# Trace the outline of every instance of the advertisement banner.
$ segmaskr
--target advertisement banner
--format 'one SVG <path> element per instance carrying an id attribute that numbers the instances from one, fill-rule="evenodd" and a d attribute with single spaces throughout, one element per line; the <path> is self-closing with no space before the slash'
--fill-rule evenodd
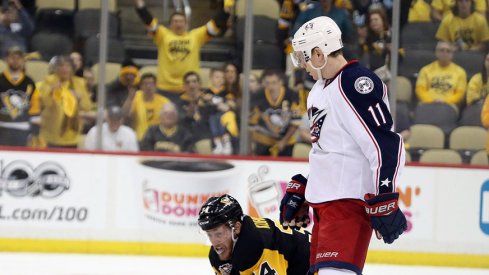
<path id="1" fill-rule="evenodd" d="M 59 231 L 53 234 L 53 230 L 63 230 L 61 236 L 76 234 L 71 230 L 104 229 L 106 218 L 107 187 L 106 160 L 102 158 L 86 157 L 80 158 L 79 156 L 66 154 L 51 154 L 2 152 L 0 160 L 0 221 L 4 230 L 0 230 L 0 236 L 45 237 L 53 236 L 60 237 Z"/>

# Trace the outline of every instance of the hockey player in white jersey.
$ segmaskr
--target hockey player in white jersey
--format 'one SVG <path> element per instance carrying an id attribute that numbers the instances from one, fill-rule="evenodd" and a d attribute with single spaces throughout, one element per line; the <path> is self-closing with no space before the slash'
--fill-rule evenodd
<path id="1" fill-rule="evenodd" d="M 292 57 L 295 65 L 306 70 L 316 81 L 308 97 L 307 102 L 312 148 L 309 155 L 310 171 L 307 179 L 299 175 L 294 176 L 281 203 L 281 220 L 284 225 L 293 226 L 304 225 L 307 221 L 305 208 L 309 204 L 313 209 L 314 224 L 312 234 L 310 259 L 311 271 L 322 275 L 345 274 L 362 274 L 367 252 L 373 229 L 386 243 L 391 243 L 407 229 L 406 218 L 398 206 L 399 194 L 395 192 L 395 187 L 405 161 L 405 152 L 402 137 L 393 131 L 393 121 L 390 113 L 386 86 L 373 72 L 354 61 L 347 62 L 342 54 L 341 31 L 331 18 L 323 16 L 308 21 L 295 33 L 292 43 L 294 50 Z"/>

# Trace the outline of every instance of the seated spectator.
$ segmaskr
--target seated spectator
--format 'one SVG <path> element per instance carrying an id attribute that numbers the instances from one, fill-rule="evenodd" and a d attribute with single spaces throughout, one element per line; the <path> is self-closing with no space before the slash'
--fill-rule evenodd
<path id="1" fill-rule="evenodd" d="M 259 78 L 256 74 L 250 73 L 249 76 L 249 91 L 251 96 L 256 93 L 262 89 L 261 82 Z"/>
<path id="2" fill-rule="evenodd" d="M 444 17 L 437 31 L 436 36 L 438 40 L 451 42 L 456 44 L 458 50 L 467 51 L 465 50 L 480 51 L 484 51 L 486 44 L 489 40 L 489 28 L 485 17 L 474 10 L 474 4 L 473 0 L 456 0 L 455 4 L 452 9 L 452 13 Z"/>
<path id="3" fill-rule="evenodd" d="M 433 0 L 431 3 L 432 11 L 431 9 L 432 14 L 432 18 L 436 21 L 442 21 L 443 18 L 452 13 L 452 9 L 455 5 L 455 1 L 453 0 Z M 481 15 L 485 16 L 486 10 L 487 9 L 486 4 L 486 0 L 475 0 L 475 3 L 473 3 L 473 6 L 475 6 L 475 10 L 481 14 Z"/>
<path id="4" fill-rule="evenodd" d="M 264 89 L 254 95 L 250 102 L 250 106 L 254 106 L 250 117 L 251 135 L 252 139 L 255 144 L 254 154 L 262 156 L 292 156 L 293 145 L 296 143 L 295 132 L 300 124 L 301 116 L 297 94 L 286 87 L 283 82 L 283 74 L 278 71 L 273 71 L 265 71 L 263 75 Z"/>
<path id="5" fill-rule="evenodd" d="M 138 79 L 138 67 L 130 60 L 126 60 L 121 64 L 121 68 L 119 73 L 119 77 L 107 85 L 106 90 L 106 106 L 117 106 L 121 107 L 124 103 L 130 93 L 134 93 L 137 89 Z"/>
<path id="6" fill-rule="evenodd" d="M 35 30 L 35 24 L 28 12 L 23 7 L 19 0 L 10 0 L 7 5 L 1 8 L 0 13 L 0 56 L 5 56 L 9 48 L 15 46 L 19 47 L 22 51 L 27 52 L 27 41 Z"/>
<path id="7" fill-rule="evenodd" d="M 180 153 L 185 152 L 189 153 L 194 151 L 193 146 L 194 146 L 193 135 L 189 130 L 179 124 L 179 117 L 176 106 L 171 101 L 163 105 L 159 113 L 159 124 L 149 127 L 141 144 L 141 149 L 144 151 L 154 151 Z"/>
<path id="8" fill-rule="evenodd" d="M 7 67 L 0 76 L 0 145 L 13 146 L 23 146 L 27 145 L 28 137 L 30 133 L 30 126 L 29 122 L 32 115 L 38 115 L 40 107 L 34 97 L 39 95 L 34 82 L 31 78 L 24 73 L 24 52 L 18 47 L 12 47 L 7 52 L 5 59 Z"/>
<path id="9" fill-rule="evenodd" d="M 455 49 L 452 43 L 439 41 L 435 49 L 437 60 L 423 67 L 420 71 L 416 83 L 415 92 L 420 103 L 425 103 L 442 102 L 454 105 L 455 107 L 459 107 L 462 103 L 464 98 L 467 81 L 466 71 L 463 68 L 452 62 Z"/>
<path id="10" fill-rule="evenodd" d="M 236 117 L 234 111 L 236 105 L 233 94 L 225 89 L 224 84 L 224 71 L 221 69 L 211 69 L 210 76 L 210 83 L 209 88 L 205 90 L 203 96 L 202 95 L 204 118 L 208 119 L 214 145 L 213 154 L 223 154 L 228 155 L 233 153 L 233 149 L 231 136 L 238 136 Z"/>
<path id="11" fill-rule="evenodd" d="M 218 13 L 206 24 L 187 31 L 188 27 L 187 19 L 184 13 L 180 12 L 173 13 L 170 17 L 170 23 L 168 28 L 158 23 L 157 18 L 153 17 L 147 8 L 144 0 L 134 0 L 137 12 L 140 18 L 146 26 L 148 32 L 152 37 L 158 49 L 158 58 L 157 87 L 163 95 L 169 98 L 175 103 L 183 91 L 183 86 L 182 79 L 186 72 L 193 71 L 198 71 L 200 68 L 200 51 L 201 47 L 213 38 L 224 33 L 227 26 L 227 21 L 229 17 L 229 13 L 224 10 L 224 6 L 220 8 Z"/>
<path id="12" fill-rule="evenodd" d="M 211 138 L 211 135 L 209 123 L 207 119 L 203 118 L 202 113 L 202 109 L 204 104 L 202 99 L 203 93 L 201 86 L 201 80 L 199 75 L 195 72 L 188 72 L 184 77 L 184 92 L 180 98 L 181 109 L 184 114 L 181 123 L 184 127 L 191 129 L 195 136 L 196 141 L 203 139 Z"/>
<path id="13" fill-rule="evenodd" d="M 136 152 L 140 150 L 135 132 L 130 127 L 123 125 L 124 119 L 124 115 L 122 109 L 117 106 L 112 106 L 107 109 L 106 116 L 106 122 L 103 123 L 102 128 L 102 133 L 101 151 L 125 151 Z M 89 150 L 98 150 L 97 145 L 97 126 L 93 126 L 88 132 L 85 138 L 84 145 L 84 149 Z"/>
<path id="14" fill-rule="evenodd" d="M 85 80 L 87 88 L 88 93 L 89 92 L 92 102 L 96 103 L 97 95 L 97 90 L 98 90 L 95 82 L 95 78 L 93 73 L 91 69 L 89 67 L 85 67 L 83 70 L 83 77 Z"/>
<path id="15" fill-rule="evenodd" d="M 122 107 L 125 114 L 130 120 L 132 128 L 135 130 L 139 141 L 141 141 L 148 128 L 159 123 L 159 111 L 163 105 L 169 102 L 169 99 L 156 93 L 156 76 L 151 73 L 146 73 L 141 76 L 140 85 L 140 90 L 138 91 L 131 89 Z"/>
<path id="16" fill-rule="evenodd" d="M 240 103 L 242 95 L 241 87 L 239 81 L 239 70 L 236 64 L 232 63 L 227 63 L 224 67 L 224 78 L 225 82 L 224 85 L 226 90 L 232 94 L 236 102 L 236 106 L 240 106 Z"/>
<path id="17" fill-rule="evenodd" d="M 482 67 L 481 71 L 473 76 L 470 80 L 468 84 L 467 90 L 466 101 L 467 107 L 477 102 L 485 99 L 489 93 L 489 81 L 488 83 L 489 78 L 488 74 L 489 70 L 489 53 L 487 53 L 482 63 Z"/>
<path id="18" fill-rule="evenodd" d="M 57 56 L 53 61 L 54 74 L 47 76 L 40 86 L 41 102 L 41 124 L 40 128 L 41 136 L 47 143 L 47 147 L 70 148 L 76 148 L 79 142 L 80 134 L 83 127 L 83 123 L 82 119 L 85 118 L 92 105 L 86 86 L 85 79 L 74 76 L 74 65 L 69 56 Z"/>
<path id="19" fill-rule="evenodd" d="M 384 82 L 388 82 L 390 79 L 390 75 L 388 67 L 391 43 L 391 33 L 389 24 L 384 10 L 379 9 L 370 10 L 367 16 L 367 35 L 365 43 L 362 45 L 364 53 L 368 62 L 367 67 L 376 72 Z"/>
<path id="20" fill-rule="evenodd" d="M 71 58 L 75 66 L 75 75 L 79 77 L 83 77 L 83 74 L 84 64 L 82 55 L 78 52 L 75 51 L 70 54 L 70 58 Z"/>
<path id="21" fill-rule="evenodd" d="M 484 102 L 481 114 L 481 121 L 483 126 L 487 129 L 489 129 L 489 97 L 486 97 L 485 101 Z M 488 134 L 487 146 L 486 144 L 486 150 L 489 158 L 489 136 Z"/>

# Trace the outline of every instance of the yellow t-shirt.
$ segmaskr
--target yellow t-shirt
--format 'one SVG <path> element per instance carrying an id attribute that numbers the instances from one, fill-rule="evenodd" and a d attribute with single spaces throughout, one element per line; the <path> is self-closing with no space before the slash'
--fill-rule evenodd
<path id="1" fill-rule="evenodd" d="M 467 18 L 463 19 L 457 16 L 450 14 L 443 19 L 437 31 L 436 36 L 438 40 L 453 42 L 457 42 L 460 37 L 464 43 L 463 50 L 471 49 L 478 46 L 478 44 L 489 40 L 489 28 L 485 17 L 477 13 L 473 13 Z"/>
<path id="2" fill-rule="evenodd" d="M 158 58 L 157 85 L 159 89 L 167 91 L 174 91 L 179 93 L 183 91 L 183 78 L 184 74 L 190 71 L 200 72 L 200 50 L 203 45 L 210 40 L 211 36 L 209 37 L 207 25 L 202 26 L 194 29 L 181 35 L 177 35 L 167 28 L 160 24 L 154 33 L 153 39 L 158 48 Z"/>
<path id="3" fill-rule="evenodd" d="M 438 10 L 441 10 L 443 14 L 443 18 L 444 17 L 449 14 L 451 14 L 451 9 L 455 4 L 455 0 L 433 0 L 431 4 L 432 7 Z M 486 5 L 486 0 L 475 0 L 475 7 L 476 11 L 482 13 L 480 14 L 485 14 L 487 8 Z"/>
<path id="4" fill-rule="evenodd" d="M 446 67 L 441 67 L 437 60 L 421 68 L 416 84 L 416 95 L 421 103 L 430 103 L 439 100 L 450 104 L 459 105 L 464 98 L 467 81 L 466 73 L 464 69 L 456 64 L 452 63 Z"/>
<path id="5" fill-rule="evenodd" d="M 48 75 L 40 86 L 41 118 L 40 133 L 42 138 L 49 144 L 65 146 L 74 146 L 78 144 L 79 139 L 83 124 L 79 115 L 79 111 L 89 111 L 92 104 L 86 87 L 85 80 L 79 77 L 72 77 L 71 81 L 66 81 L 62 83 L 60 88 L 53 90 L 53 86 L 59 82 L 59 78 L 55 75 Z"/>
<path id="6" fill-rule="evenodd" d="M 483 84 L 482 77 L 482 73 L 476 73 L 470 80 L 468 84 L 467 90 L 466 101 L 467 105 L 470 105 L 481 99 L 484 99 L 489 93 L 489 77 L 487 80 L 485 84 Z"/>
<path id="7" fill-rule="evenodd" d="M 482 124 L 485 128 L 489 128 L 489 97 L 486 97 L 485 101 L 484 102 L 481 114 L 481 120 Z M 488 153 L 489 155 L 489 134 L 488 136 L 486 150 Z"/>
<path id="8" fill-rule="evenodd" d="M 143 95 L 143 91 L 137 91 L 132 103 L 130 112 L 132 120 L 132 127 L 135 131 L 139 142 L 143 138 L 146 131 L 150 126 L 157 125 L 159 124 L 159 114 L 161 107 L 171 101 L 166 97 L 162 96 L 158 94 L 155 94 L 153 100 L 148 102 L 144 101 Z"/>
<path id="9" fill-rule="evenodd" d="M 431 20 L 431 13 L 430 15 L 431 10 L 430 5 L 423 0 L 415 0 L 411 6 L 408 16 L 408 22 L 430 22 Z"/>

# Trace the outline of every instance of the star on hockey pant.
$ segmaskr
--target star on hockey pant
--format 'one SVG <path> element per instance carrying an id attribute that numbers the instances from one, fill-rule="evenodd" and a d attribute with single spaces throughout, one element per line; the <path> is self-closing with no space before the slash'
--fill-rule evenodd
<path id="1" fill-rule="evenodd" d="M 289 201 L 288 205 L 289 205 L 294 208 L 297 208 L 298 207 L 298 203 L 293 201 Z"/>

